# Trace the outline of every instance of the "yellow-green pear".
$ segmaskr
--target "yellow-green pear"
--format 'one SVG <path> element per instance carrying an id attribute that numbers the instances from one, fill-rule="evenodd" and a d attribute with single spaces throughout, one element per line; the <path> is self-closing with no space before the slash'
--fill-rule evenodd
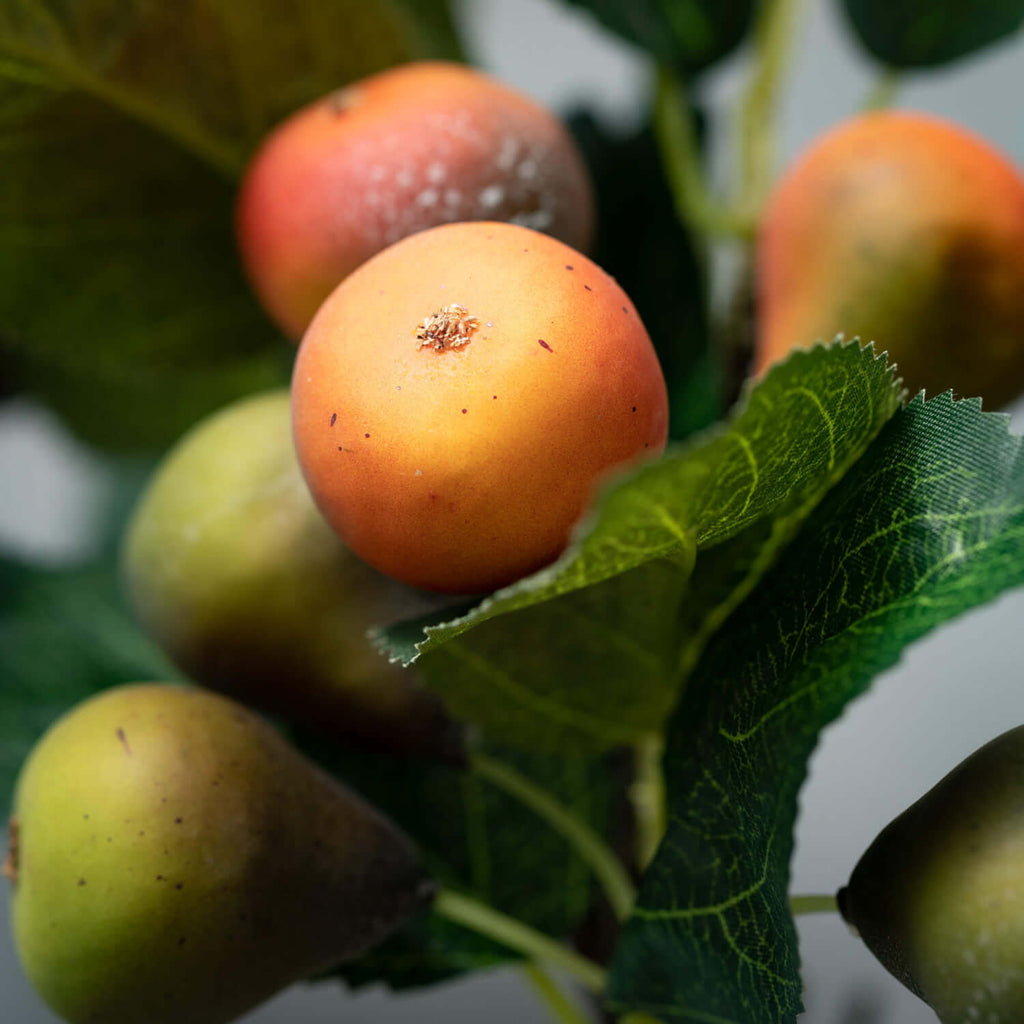
<path id="1" fill-rule="evenodd" d="M 112 689 L 80 705 L 53 726 L 30 754 L 17 783 L 7 871 L 12 880 L 12 922 L 16 946 L 25 971 L 45 1001 L 70 1024 L 225 1024 L 289 984 L 337 965 L 379 942 L 421 904 L 431 891 L 409 842 L 388 820 L 285 742 L 270 726 L 236 702 L 201 689 L 144 683 Z"/>
<path id="2" fill-rule="evenodd" d="M 427 599 L 376 572 L 354 556 L 324 521 L 306 489 L 292 445 L 288 390 L 283 389 L 236 402 L 196 425 L 163 460 L 139 501 L 123 542 L 122 563 L 130 600 L 141 624 L 178 666 L 197 682 L 335 737 L 361 742 L 390 753 L 459 758 L 458 732 L 431 693 L 416 686 L 414 675 L 386 662 L 366 637 L 369 628 L 425 611 Z"/>
<path id="3" fill-rule="evenodd" d="M 855 867 L 848 886 L 839 893 L 840 911 L 886 968 L 934 1009 L 942 1024 L 1020 1024 L 1024 1019 L 1024 726 L 998 737 L 970 756 L 881 832 Z"/>

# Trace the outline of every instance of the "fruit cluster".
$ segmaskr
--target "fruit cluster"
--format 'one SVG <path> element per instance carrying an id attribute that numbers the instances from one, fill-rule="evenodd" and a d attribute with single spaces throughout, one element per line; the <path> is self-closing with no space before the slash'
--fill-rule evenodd
<path id="1" fill-rule="evenodd" d="M 24 967 L 47 1002 L 71 1024 L 225 1024 L 293 981 L 329 969 L 375 945 L 433 897 L 433 886 L 402 831 L 288 744 L 249 707 L 393 755 L 464 764 L 468 741 L 434 696 L 375 654 L 365 639 L 369 627 L 436 608 L 437 594 L 479 595 L 510 586 L 557 560 L 608 478 L 664 451 L 669 427 L 668 390 L 656 352 L 634 305 L 615 280 L 584 254 L 595 232 L 593 187 L 570 135 L 548 111 L 468 68 L 431 62 L 400 67 L 321 99 L 276 129 L 254 156 L 237 200 L 237 232 L 243 266 L 269 317 L 298 345 L 290 390 L 252 396 L 200 422 L 163 460 L 136 509 L 122 548 L 126 587 L 138 621 L 199 688 L 144 683 L 112 689 L 63 717 L 36 746 L 18 781 L 6 869 L 13 886 L 13 928 Z M 872 113 L 850 120 L 816 142 L 781 179 L 758 224 L 756 251 L 758 310 L 752 369 L 761 374 L 794 348 L 845 333 L 888 350 L 912 388 L 955 389 L 1001 406 L 1024 388 L 1024 180 L 1001 154 L 956 126 L 914 113 Z M 882 834 L 841 894 L 842 911 L 884 963 L 949 1022 L 1024 1018 L 1020 914 L 998 934 L 975 926 L 1000 901 L 1016 904 L 1021 731 L 982 750 Z"/>

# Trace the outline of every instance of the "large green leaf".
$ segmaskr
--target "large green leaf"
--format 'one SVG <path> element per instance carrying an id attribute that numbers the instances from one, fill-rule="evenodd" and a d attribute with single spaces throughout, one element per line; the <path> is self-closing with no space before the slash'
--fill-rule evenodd
<path id="1" fill-rule="evenodd" d="M 751 27 L 760 0 L 569 0 L 588 10 L 608 28 L 662 60 L 673 64 L 685 73 L 696 74 L 728 54 L 739 45 Z"/>
<path id="2" fill-rule="evenodd" d="M 384 639 L 393 657 L 409 662 L 418 658 L 423 678 L 449 705 L 457 717 L 480 723 L 495 739 L 530 747 L 578 744 L 599 750 L 637 741 L 661 729 L 690 667 L 709 636 L 768 567 L 821 497 L 857 459 L 898 406 L 902 391 L 886 361 L 854 343 L 797 353 L 750 390 L 728 423 L 613 486 L 578 541 L 556 564 L 498 593 L 440 626 L 419 620 L 388 631 Z"/>
<path id="3" fill-rule="evenodd" d="M 166 444 L 200 416 L 233 397 L 285 381 L 293 353 L 256 307 L 240 272 L 232 234 L 233 186 L 248 154 L 268 127 L 297 106 L 346 82 L 402 60 L 451 51 L 443 0 L 4 0 L 0 12 L 0 361 L 24 385 L 40 393 L 88 437 L 106 445 L 135 448 Z"/>
<path id="4" fill-rule="evenodd" d="M 926 403 L 919 397 L 892 420 L 861 460 L 815 511 L 793 546 L 710 643 L 671 722 L 665 765 L 671 813 L 669 830 L 646 879 L 617 954 L 609 991 L 614 1009 L 643 1009 L 664 1019 L 766 1024 L 793 1021 L 801 1007 L 796 936 L 786 903 L 798 792 L 821 730 L 913 641 L 939 624 L 1024 581 L 1024 444 L 1008 434 L 1005 416 L 982 413 L 979 401 L 955 402 L 945 394 Z"/>
<path id="5" fill-rule="evenodd" d="M 1011 35 L 1024 24 L 1024 0 L 898 0 L 842 0 L 842 5 L 851 26 L 863 45 L 879 60 L 893 67 L 910 68 L 940 65 L 960 58 Z"/>

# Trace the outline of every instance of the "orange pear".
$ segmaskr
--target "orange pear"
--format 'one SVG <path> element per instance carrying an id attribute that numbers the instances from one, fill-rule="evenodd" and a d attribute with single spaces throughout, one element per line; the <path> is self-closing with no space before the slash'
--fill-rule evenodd
<path id="1" fill-rule="evenodd" d="M 766 206 L 757 246 L 758 319 L 754 370 L 759 373 L 794 349 L 842 334 L 888 351 L 909 387 L 933 394 L 952 388 L 961 397 L 983 396 L 986 406 L 1002 406 L 1024 390 L 1024 178 L 1005 156 L 977 136 L 952 123 L 919 113 L 891 111 L 865 114 L 846 121 L 814 142 L 783 175 Z"/>

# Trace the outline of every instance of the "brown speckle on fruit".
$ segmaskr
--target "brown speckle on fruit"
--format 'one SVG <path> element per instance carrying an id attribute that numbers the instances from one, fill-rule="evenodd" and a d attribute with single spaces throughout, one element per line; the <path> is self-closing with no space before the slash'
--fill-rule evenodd
<path id="1" fill-rule="evenodd" d="M 420 348 L 430 347 L 437 351 L 465 346 L 471 339 L 472 334 L 480 327 L 480 320 L 474 316 L 462 305 L 454 303 L 443 307 L 423 320 L 414 330 Z"/>
<path id="2" fill-rule="evenodd" d="M 123 728 L 117 728 L 116 734 L 124 749 L 127 756 L 132 756 L 132 752 Z"/>
<path id="3" fill-rule="evenodd" d="M 359 102 L 359 88 L 349 86 L 335 91 L 328 96 L 326 101 L 329 109 L 333 114 L 338 115 L 342 114 L 346 112 Z"/>

